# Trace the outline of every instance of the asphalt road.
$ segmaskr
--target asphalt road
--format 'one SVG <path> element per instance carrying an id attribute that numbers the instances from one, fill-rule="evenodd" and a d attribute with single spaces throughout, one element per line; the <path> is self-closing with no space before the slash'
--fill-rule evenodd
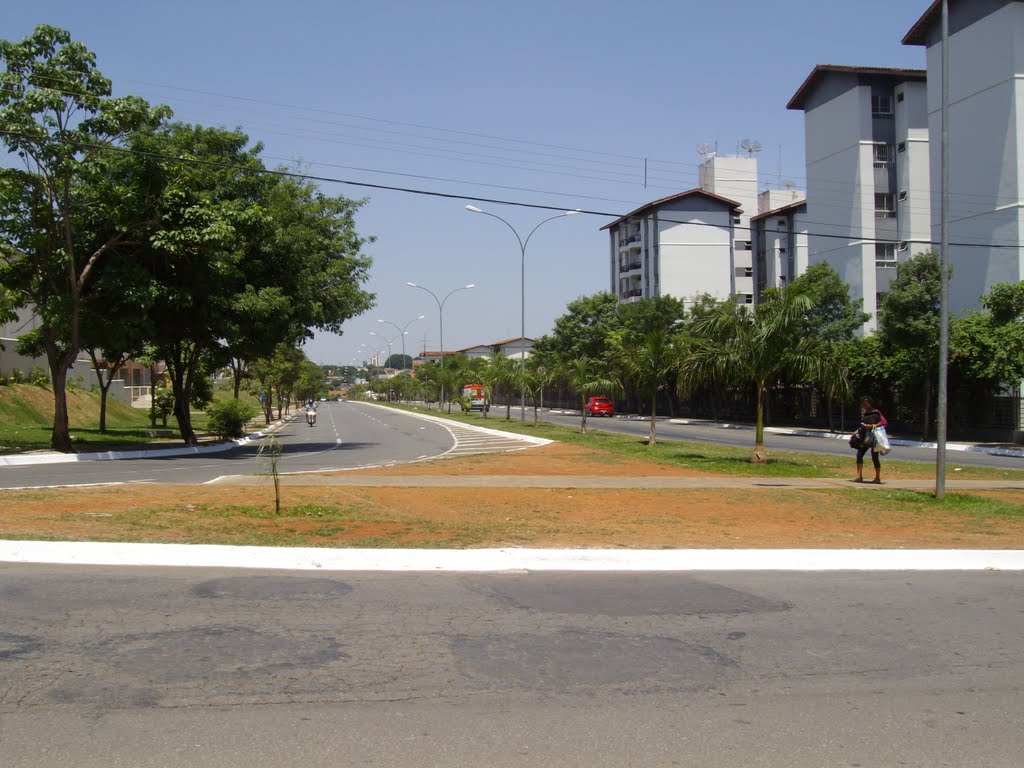
<path id="1" fill-rule="evenodd" d="M 695 424 L 676 424 L 660 419 L 655 427 L 658 440 L 692 441 L 702 443 L 726 445 L 754 449 L 754 433 L 752 429 L 735 429 Z M 766 449 L 771 453 L 772 449 L 845 456 L 853 462 L 856 455 L 844 439 L 831 439 L 765 432 Z M 947 451 L 947 467 L 962 466 L 980 466 L 1009 469 L 1024 469 L 1024 457 L 1000 456 L 977 452 Z M 598 417 L 588 417 L 588 428 L 647 438 L 650 428 L 650 420 Z M 935 464 L 936 449 L 898 445 L 882 460 L 883 464 L 890 461 L 913 461 Z M 559 412 L 542 412 L 542 419 L 558 424 L 579 427 L 581 416 Z M 519 408 L 513 408 L 513 418 L 519 418 Z M 527 419 L 532 421 L 532 410 L 527 408 Z"/>
<path id="2" fill-rule="evenodd" d="M 320 404 L 316 426 L 309 427 L 301 415 L 275 434 L 284 448 L 278 467 L 280 472 L 295 472 L 350 468 L 411 461 L 444 453 L 456 445 L 452 433 L 442 426 L 393 410 L 357 403 L 325 403 Z M 121 482 L 126 483 L 203 483 L 225 475 L 267 473 L 269 466 L 257 457 L 258 443 L 220 453 L 160 458 L 0 467 L 0 488 Z"/>
<path id="3" fill-rule="evenodd" d="M 0 569 L 0 750 L 4 768 L 222 766 L 455 766 L 480 767 L 623 766 L 808 767 L 836 766 L 1019 767 L 1024 744 L 1020 691 L 1024 680 L 1024 596 L 1018 573 L 622 573 L 391 574 L 3 565 Z"/>

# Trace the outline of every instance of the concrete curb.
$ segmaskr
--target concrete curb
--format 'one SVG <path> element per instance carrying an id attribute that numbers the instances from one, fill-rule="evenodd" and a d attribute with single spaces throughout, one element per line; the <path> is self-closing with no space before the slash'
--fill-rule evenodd
<path id="1" fill-rule="evenodd" d="M 541 446 L 551 444 L 553 440 L 534 436 L 507 432 L 492 428 L 452 420 L 430 414 L 413 411 L 402 410 L 399 412 L 418 418 L 434 422 L 446 427 L 453 425 L 496 436 L 520 440 L 534 445 Z M 386 405 L 370 402 L 364 402 L 363 404 L 391 410 L 395 410 Z"/>
<path id="2" fill-rule="evenodd" d="M 623 571 L 646 572 L 720 571 L 945 571 L 1024 570 L 1024 550 L 718 550 L 686 549 L 682 550 L 532 549 L 426 550 L 293 548 L 208 545 L 14 541 L 0 540 L 0 562 L 113 566 L 166 566 L 336 571 L 493 572 L 540 571 Z"/>

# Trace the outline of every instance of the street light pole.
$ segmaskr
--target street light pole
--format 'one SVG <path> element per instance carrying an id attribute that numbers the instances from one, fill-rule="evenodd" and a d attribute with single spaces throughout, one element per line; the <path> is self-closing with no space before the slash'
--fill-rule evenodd
<path id="1" fill-rule="evenodd" d="M 430 294 L 434 299 L 438 306 L 439 312 L 439 338 L 442 374 L 445 367 L 443 336 L 443 308 L 449 297 L 457 292 L 474 288 L 475 284 L 469 284 L 452 290 L 441 299 L 430 289 L 416 283 L 407 281 L 407 285 L 423 290 Z M 444 383 L 442 378 L 441 387 L 441 402 L 444 403 Z"/>
<path id="2" fill-rule="evenodd" d="M 405 340 L 404 336 L 407 334 L 407 329 L 412 323 L 425 318 L 425 315 L 421 315 L 405 324 L 405 326 L 400 327 L 395 323 L 381 319 L 376 320 L 378 323 L 382 323 L 390 325 L 400 332 L 402 339 L 403 371 L 405 369 L 405 361 L 406 355 Z"/>
<path id="3" fill-rule="evenodd" d="M 466 205 L 465 208 L 469 211 L 486 215 L 497 219 L 502 222 L 513 232 L 520 246 L 521 252 L 521 338 L 520 342 L 521 354 L 521 364 L 520 368 L 521 380 L 521 421 L 525 423 L 525 393 L 526 389 L 525 378 L 525 344 L 526 338 L 525 315 L 525 270 L 526 248 L 534 233 L 544 224 L 552 220 L 577 214 L 579 210 L 566 211 L 541 221 L 531 230 L 524 240 L 519 233 L 508 221 L 501 217 L 472 205 Z"/>
<path id="4" fill-rule="evenodd" d="M 387 346 L 388 357 L 385 362 L 385 366 L 380 366 L 387 368 L 386 363 L 389 362 L 392 355 L 391 347 L 394 342 L 399 336 L 396 336 L 389 340 L 384 336 L 371 331 L 370 335 L 378 336 L 382 340 L 384 341 Z M 403 338 L 403 347 L 404 345 L 404 336 Z"/>

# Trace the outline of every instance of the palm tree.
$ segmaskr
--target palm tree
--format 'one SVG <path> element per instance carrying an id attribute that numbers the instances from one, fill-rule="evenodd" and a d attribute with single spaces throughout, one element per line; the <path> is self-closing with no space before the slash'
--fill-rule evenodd
<path id="1" fill-rule="evenodd" d="M 710 381 L 728 381 L 738 385 L 753 385 L 756 390 L 756 421 L 755 446 L 751 461 L 757 463 L 766 462 L 764 443 L 764 395 L 766 388 L 787 375 L 804 380 L 835 381 L 834 373 L 830 369 L 836 361 L 821 358 L 816 340 L 799 332 L 801 320 L 814 302 L 802 293 L 787 291 L 752 308 L 732 301 L 721 302 L 711 313 L 694 324 L 692 345 L 681 366 L 680 391 L 685 392 L 700 384 Z"/>
<path id="2" fill-rule="evenodd" d="M 509 390 L 516 380 L 518 365 L 514 359 L 496 350 L 487 358 L 488 364 L 483 383 L 490 386 L 493 392 L 499 392 L 506 397 L 506 421 L 510 421 L 511 401 L 508 396 Z"/>
<path id="3" fill-rule="evenodd" d="M 637 339 L 630 339 L 627 335 L 611 336 L 613 362 L 627 380 L 633 383 L 650 403 L 650 426 L 648 446 L 656 445 L 656 412 L 658 391 L 665 385 L 668 378 L 679 366 L 681 347 L 680 337 L 667 330 L 659 329 L 647 333 Z"/>
<path id="4" fill-rule="evenodd" d="M 587 434 L 586 417 L 586 402 L 588 397 L 598 394 L 605 394 L 612 395 L 621 392 L 621 386 L 619 382 L 606 374 L 595 360 L 585 355 L 581 355 L 569 361 L 565 366 L 563 373 L 564 378 L 570 390 L 580 397 L 582 419 L 581 420 L 581 434 Z"/>

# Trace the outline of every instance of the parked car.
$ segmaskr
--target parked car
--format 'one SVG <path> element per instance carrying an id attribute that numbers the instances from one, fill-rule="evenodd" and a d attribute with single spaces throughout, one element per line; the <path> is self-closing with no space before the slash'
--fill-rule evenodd
<path id="1" fill-rule="evenodd" d="M 591 416 L 606 416 L 610 417 L 614 415 L 614 406 L 612 401 L 609 397 L 596 396 L 588 398 L 585 408 L 586 415 Z"/>

